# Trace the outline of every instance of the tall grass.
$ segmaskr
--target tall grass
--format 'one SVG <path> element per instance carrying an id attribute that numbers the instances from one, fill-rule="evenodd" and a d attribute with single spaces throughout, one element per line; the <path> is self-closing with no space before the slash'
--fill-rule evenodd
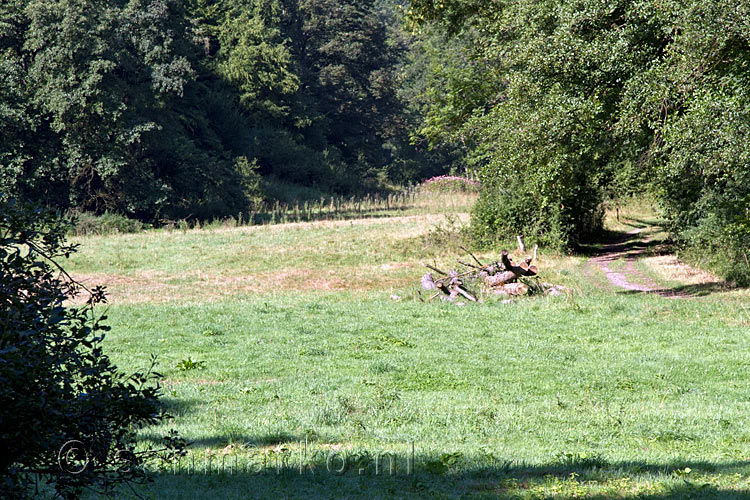
<path id="1" fill-rule="evenodd" d="M 323 197 L 318 200 L 287 203 L 276 201 L 272 203 L 263 203 L 246 212 L 237 214 L 237 216 L 214 220 L 203 224 L 203 227 L 230 227 L 246 225 L 260 225 L 304 222 L 345 220 L 366 217 L 384 217 L 389 216 L 465 212 L 469 211 L 476 198 L 476 194 L 463 192 L 433 193 L 414 187 L 397 193 L 383 194 L 371 194 L 359 197 L 349 197 L 339 196 Z M 200 221 L 167 221 L 166 227 L 176 227 L 182 229 L 201 226 Z"/>
<path id="2" fill-rule="evenodd" d="M 175 220 L 165 219 L 154 225 L 142 223 L 119 214 L 106 213 L 100 216 L 84 213 L 70 213 L 71 217 L 78 221 L 71 231 L 75 236 L 103 235 L 136 232 L 153 227 L 170 230 L 174 229 L 183 230 L 204 227 L 208 228 L 291 223 L 302 222 L 344 220 L 368 217 L 386 217 L 402 215 L 444 214 L 454 214 L 458 212 L 468 212 L 476 199 L 477 194 L 469 192 L 432 192 L 417 185 L 399 192 L 383 194 L 377 193 L 356 197 L 334 196 L 322 197 L 316 200 L 298 201 L 287 203 L 279 201 L 261 203 L 246 211 L 230 217 L 218 218 L 208 221 L 184 219 Z"/>

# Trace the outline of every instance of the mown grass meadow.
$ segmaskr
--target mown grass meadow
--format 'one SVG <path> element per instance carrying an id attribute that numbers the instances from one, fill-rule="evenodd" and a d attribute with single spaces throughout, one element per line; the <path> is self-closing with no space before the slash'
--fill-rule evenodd
<path id="1" fill-rule="evenodd" d="M 158 437 L 174 427 L 193 444 L 180 464 L 152 468 L 153 481 L 134 491 L 148 498 L 443 498 L 747 498 L 750 494 L 750 384 L 748 380 L 750 309 L 747 291 L 694 285 L 688 298 L 674 299 L 613 289 L 585 256 L 562 256 L 541 252 L 539 265 L 545 278 L 571 288 L 565 297 L 535 297 L 462 306 L 439 302 L 421 303 L 416 292 L 425 261 L 448 267 L 456 247 L 450 236 L 466 217 L 456 210 L 447 223 L 445 214 L 305 224 L 151 232 L 79 239 L 82 247 L 69 266 L 76 275 L 113 282 L 107 343 L 109 353 L 125 370 L 144 367 L 152 353 L 158 356 L 166 407 L 174 417 L 170 425 L 140 431 L 141 445 L 156 444 Z M 395 469 L 389 469 L 388 452 L 395 456 Z M 663 279 L 664 287 L 680 283 Z M 492 248 L 479 256 L 492 257 Z"/>

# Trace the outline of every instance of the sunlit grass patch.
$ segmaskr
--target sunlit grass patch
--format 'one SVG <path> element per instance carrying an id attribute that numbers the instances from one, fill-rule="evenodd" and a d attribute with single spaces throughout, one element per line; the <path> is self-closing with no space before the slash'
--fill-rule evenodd
<path id="1" fill-rule="evenodd" d="M 692 468 L 685 478 L 704 477 L 721 492 L 747 486 L 724 472 L 726 462 L 741 462 L 750 452 L 745 350 L 746 328 L 731 320 L 732 305 L 718 300 L 679 301 L 644 295 L 596 294 L 460 307 L 445 303 L 392 302 L 381 294 L 311 293 L 286 293 L 205 304 L 113 306 L 109 311 L 113 328 L 107 343 L 116 361 L 128 369 L 142 365 L 151 351 L 159 355 L 168 410 L 177 417 L 171 424 L 193 443 L 188 458 L 204 468 L 208 462 L 207 450 L 220 450 L 229 446 L 293 448 L 307 438 L 317 449 L 335 445 L 347 450 L 396 451 L 403 457 L 413 442 L 418 459 L 418 479 L 427 487 L 408 496 L 432 498 L 437 490 L 451 497 L 473 489 L 469 485 L 490 475 L 504 480 L 513 494 L 604 495 L 619 490 L 624 496 L 650 490 L 669 492 L 680 484 L 674 470 Z M 213 475 L 213 481 L 186 473 L 178 477 L 199 489 L 213 485 L 229 496 L 236 486 L 256 481 L 270 493 L 278 487 L 272 471 L 268 477 Z M 336 488 L 359 476 L 321 476 L 317 483 L 290 468 L 283 483 L 300 497 L 320 483 Z M 377 478 L 366 477 L 358 497 L 383 495 Z M 169 492 L 172 476 L 163 473 L 147 491 Z M 179 363 L 187 358 L 201 363 L 200 369 L 182 370 Z M 145 429 L 143 437 L 150 441 L 168 428 Z M 716 463 L 713 472 L 700 464 Z M 394 485 L 411 483 L 396 477 Z"/>

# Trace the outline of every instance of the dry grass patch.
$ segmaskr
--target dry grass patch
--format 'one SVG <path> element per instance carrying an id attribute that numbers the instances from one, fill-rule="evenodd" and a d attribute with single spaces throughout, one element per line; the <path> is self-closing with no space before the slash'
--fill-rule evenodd
<path id="1" fill-rule="evenodd" d="M 423 268 L 421 261 L 425 254 L 419 239 L 445 220 L 445 215 L 436 214 L 337 221 L 326 221 L 260 226 L 172 231 L 153 231 L 135 234 L 80 238 L 81 252 L 74 257 L 69 268 L 72 275 L 89 287 L 105 285 L 112 303 L 164 303 L 186 300 L 202 302 L 237 296 L 285 291 L 355 291 L 386 290 L 405 287 L 417 280 Z M 463 212 L 455 217 L 463 223 L 469 222 L 469 215 Z"/>
<path id="2" fill-rule="evenodd" d="M 668 281 L 678 282 L 684 284 L 691 285 L 711 283 L 721 283 L 720 279 L 711 273 L 692 267 L 682 262 L 674 255 L 661 255 L 657 256 L 645 257 L 640 260 L 661 278 Z"/>
<path id="3" fill-rule="evenodd" d="M 327 222 L 201 230 L 178 232 L 153 231 L 140 234 L 75 239 L 81 246 L 80 251 L 74 255 L 68 267 L 69 271 L 78 274 L 113 274 L 137 277 L 146 272 L 161 272 L 176 276 L 191 272 L 198 271 L 219 275 L 229 274 L 239 276 L 298 268 L 324 269 L 341 266 L 380 265 L 415 257 L 420 253 L 414 242 L 443 220 L 443 215 L 425 216 L 417 216 L 338 222 Z M 468 221 L 468 214 L 461 214 L 459 219 Z"/>
<path id="4" fill-rule="evenodd" d="M 446 218 L 444 214 L 425 214 L 423 215 L 393 216 L 383 217 L 366 217 L 357 219 L 339 220 L 328 220 L 305 222 L 298 222 L 269 225 L 263 225 L 232 227 L 225 227 L 205 229 L 192 229 L 184 232 L 202 231 L 209 233 L 226 233 L 245 232 L 268 231 L 283 231 L 291 229 L 332 228 L 366 225 L 397 224 L 406 223 L 433 224 Z M 468 212 L 459 212 L 454 215 L 464 222 L 468 222 L 470 217 Z"/>
<path id="5" fill-rule="evenodd" d="M 294 268 L 236 276 L 200 271 L 194 271 L 178 276 L 161 273 L 143 273 L 151 277 L 139 276 L 133 277 L 107 273 L 74 275 L 76 279 L 90 287 L 102 285 L 107 287 L 109 302 L 118 304 L 141 303 L 166 303 L 186 300 L 204 302 L 252 294 L 262 294 L 287 291 L 352 291 L 356 292 L 402 288 L 414 283 L 422 269 L 421 262 L 410 261 L 368 266 L 349 266 L 322 270 L 318 269 Z M 80 297 L 79 302 L 85 301 L 85 297 Z"/>

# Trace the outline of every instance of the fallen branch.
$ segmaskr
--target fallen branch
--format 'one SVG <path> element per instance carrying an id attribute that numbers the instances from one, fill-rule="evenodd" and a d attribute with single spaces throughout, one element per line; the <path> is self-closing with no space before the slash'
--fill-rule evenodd
<path id="1" fill-rule="evenodd" d="M 535 278 L 538 274 L 538 268 L 532 264 L 537 258 L 538 245 L 534 245 L 532 255 L 526 257 L 516 264 L 510 256 L 507 250 L 502 251 L 500 260 L 485 265 L 473 254 L 462 246 L 461 249 L 471 256 L 476 264 L 457 259 L 458 263 L 469 270 L 462 272 L 452 270 L 445 272 L 433 265 L 425 264 L 427 268 L 443 276 L 437 279 L 430 273 L 424 275 L 421 281 L 422 287 L 426 290 L 435 290 L 435 294 L 431 296 L 430 300 L 442 295 L 445 300 L 453 301 L 461 297 L 473 302 L 479 301 L 479 295 L 471 289 L 477 286 L 486 292 L 501 295 L 521 295 L 539 293 L 554 295 L 560 295 L 566 288 L 543 282 L 541 283 L 536 279 L 519 282 L 520 278 Z M 522 236 L 517 236 L 520 253 L 525 253 L 526 249 Z"/>
<path id="2" fill-rule="evenodd" d="M 470 255 L 480 267 L 483 267 L 484 266 L 474 254 L 464 247 L 460 246 L 459 248 Z"/>
<path id="3" fill-rule="evenodd" d="M 445 272 L 435 267 L 428 264 L 425 264 L 426 267 L 436 272 L 445 276 L 449 275 Z"/>

